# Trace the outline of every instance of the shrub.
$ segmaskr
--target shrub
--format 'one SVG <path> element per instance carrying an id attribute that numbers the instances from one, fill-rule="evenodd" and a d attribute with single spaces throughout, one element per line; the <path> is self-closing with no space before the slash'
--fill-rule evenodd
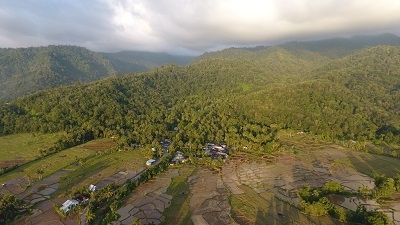
<path id="1" fill-rule="evenodd" d="M 341 222 L 346 222 L 348 220 L 348 216 L 346 210 L 344 208 L 336 206 L 333 206 L 331 210 L 330 209 L 329 214 L 333 217 L 337 219 Z"/>
<path id="2" fill-rule="evenodd" d="M 323 185 L 322 190 L 325 194 L 336 193 L 342 193 L 344 191 L 344 187 L 339 183 L 334 181 L 328 181 Z"/>
<path id="3" fill-rule="evenodd" d="M 372 194 L 372 190 L 365 186 L 362 186 L 361 188 L 360 186 L 357 192 L 358 195 L 364 198 L 366 198 L 371 197 Z"/>
<path id="4" fill-rule="evenodd" d="M 6 195 L 0 194 L 0 224 L 6 224 L 12 221 L 21 214 L 29 210 L 29 208 L 22 200 L 18 199 L 13 195 Z"/>
<path id="5" fill-rule="evenodd" d="M 302 201 L 300 206 L 306 214 L 312 215 L 315 216 L 322 216 L 327 215 L 330 210 L 332 209 L 333 205 L 333 204 L 329 202 L 329 200 L 325 197 L 323 197 L 317 201 L 311 203 L 304 201 Z"/>
<path id="6" fill-rule="evenodd" d="M 367 225 L 387 225 L 391 224 L 388 217 L 383 212 L 375 211 L 367 211 L 365 207 L 361 206 L 359 206 L 355 212 L 353 214 L 351 218 L 351 221 Z"/>
<path id="7" fill-rule="evenodd" d="M 317 189 L 314 189 L 309 186 L 306 186 L 299 190 L 299 196 L 305 201 L 309 203 L 311 203 L 317 201 L 322 197 L 322 193 Z"/>
<path id="8" fill-rule="evenodd" d="M 396 191 L 400 192 L 400 173 L 398 173 L 394 178 L 395 185 Z"/>
<path id="9" fill-rule="evenodd" d="M 389 225 L 390 223 L 389 218 L 382 212 L 375 211 L 371 212 L 368 212 L 368 214 L 366 220 L 367 224 L 374 225 Z"/>
<path id="10" fill-rule="evenodd" d="M 395 180 L 392 178 L 386 178 L 382 180 L 384 181 L 379 181 L 377 187 L 373 193 L 373 197 L 378 198 L 386 198 L 395 193 L 396 191 Z"/>

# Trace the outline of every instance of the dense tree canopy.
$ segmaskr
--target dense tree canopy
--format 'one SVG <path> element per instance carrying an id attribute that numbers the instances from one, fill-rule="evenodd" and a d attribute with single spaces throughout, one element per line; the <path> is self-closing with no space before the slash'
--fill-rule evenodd
<path id="1" fill-rule="evenodd" d="M 227 143 L 235 147 L 251 146 L 268 151 L 268 146 L 274 142 L 276 129 L 290 128 L 309 132 L 333 139 L 374 140 L 383 140 L 389 143 L 400 143 L 399 133 L 400 127 L 399 105 L 400 99 L 400 47 L 379 46 L 359 51 L 351 55 L 336 59 L 332 59 L 304 50 L 295 51 L 277 47 L 252 50 L 242 49 L 230 49 L 201 57 L 188 67 L 168 66 L 161 67 L 150 72 L 103 80 L 88 84 L 64 87 L 42 92 L 16 100 L 8 104 L 4 103 L 0 109 L 0 132 L 4 134 L 29 131 L 53 132 L 63 130 L 73 132 L 80 130 L 85 130 L 95 137 L 118 136 L 125 144 L 150 144 L 156 139 L 171 137 L 179 147 L 190 150 L 195 150 L 205 143 L 211 141 Z"/>
<path id="2" fill-rule="evenodd" d="M 185 64 L 191 60 L 191 57 L 185 56 L 176 56 L 163 53 L 155 53 L 130 51 L 113 53 L 100 53 L 91 51 L 82 47 L 70 46 L 50 46 L 46 47 L 39 47 L 8 49 L 0 49 L 0 99 L 9 99 L 36 92 L 36 91 L 81 82 L 93 81 L 122 72 L 132 72 L 145 71 L 157 66 L 170 63 Z"/>

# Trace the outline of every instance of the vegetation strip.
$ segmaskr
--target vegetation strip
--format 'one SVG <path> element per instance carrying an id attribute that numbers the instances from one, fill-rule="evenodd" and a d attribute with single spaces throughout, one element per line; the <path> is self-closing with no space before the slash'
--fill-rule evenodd
<path id="1" fill-rule="evenodd" d="M 172 157 L 170 155 L 166 155 L 155 165 L 143 171 L 134 178 L 118 188 L 112 185 L 98 191 L 92 193 L 88 205 L 86 213 L 86 220 L 88 224 L 107 224 L 118 219 L 119 216 L 116 211 L 121 207 L 124 200 L 136 187 L 152 178 L 158 174 L 164 171 L 168 168 L 170 161 Z"/>

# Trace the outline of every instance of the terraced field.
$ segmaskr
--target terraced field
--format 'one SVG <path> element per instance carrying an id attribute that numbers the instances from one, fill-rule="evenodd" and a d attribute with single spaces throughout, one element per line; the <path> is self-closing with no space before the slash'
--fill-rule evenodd
<path id="1" fill-rule="evenodd" d="M 37 180 L 50 175 L 73 164 L 77 166 L 81 160 L 84 160 L 97 154 L 97 152 L 108 148 L 92 148 L 93 143 L 97 143 L 99 141 L 93 141 L 86 144 L 67 149 L 46 157 L 39 160 L 34 160 L 2 176 L 0 176 L 0 182 L 5 182 L 10 180 L 14 178 L 20 179 L 22 178 L 26 180 L 26 182 L 31 183 Z"/>
<path id="2" fill-rule="evenodd" d="M 359 152 L 331 143 L 322 142 L 306 136 L 281 136 L 282 150 L 266 158 L 252 156 L 248 154 L 235 154 L 223 163 L 220 171 L 211 170 L 202 164 L 193 165 L 187 164 L 174 166 L 135 189 L 116 211 L 120 215 L 112 224 L 119 225 L 143 224 L 182 225 L 229 225 L 244 224 L 248 225 L 269 224 L 344 224 L 328 216 L 315 217 L 304 214 L 299 208 L 300 199 L 298 192 L 303 186 L 320 187 L 329 181 L 339 182 L 348 192 L 356 192 L 361 188 L 367 187 L 371 189 L 375 187 L 373 176 L 378 173 L 394 177 L 400 170 L 400 160 L 388 157 Z M 25 216 L 14 223 L 19 225 L 26 224 L 82 224 L 84 217 L 81 211 L 62 219 L 54 210 L 53 206 L 63 203 L 75 189 L 94 184 L 100 189 L 111 183 L 122 184 L 133 178 L 146 168 L 145 162 L 151 154 L 151 149 L 143 149 L 116 151 L 114 142 L 109 139 L 100 139 L 65 150 L 39 160 L 33 161 L 1 176 L 0 181 L 7 184 L 1 187 L 0 192 L 10 192 L 33 205 L 33 214 Z M 384 201 L 366 200 L 356 197 L 330 196 L 331 201 L 338 206 L 354 211 L 360 204 L 384 212 L 395 225 L 400 224 L 399 194 L 395 194 Z"/>
<path id="3" fill-rule="evenodd" d="M 117 145 L 110 139 L 101 139 L 89 142 L 85 144 L 61 151 L 50 156 L 29 162 L 1 176 L 0 181 L 4 184 L 0 188 L 0 193 L 10 193 L 34 206 L 32 215 L 28 215 L 15 222 L 15 224 L 43 224 L 43 221 L 47 221 L 51 224 L 76 224 L 78 220 L 76 217 L 60 218 L 53 209 L 53 205 L 58 205 L 65 201 L 70 193 L 79 188 L 88 186 L 90 184 L 96 184 L 100 188 L 111 183 L 123 183 L 129 178 L 133 176 L 144 168 L 145 162 L 151 150 L 136 150 L 116 151 L 115 146 Z M 12 140 L 18 140 L 14 138 Z"/>

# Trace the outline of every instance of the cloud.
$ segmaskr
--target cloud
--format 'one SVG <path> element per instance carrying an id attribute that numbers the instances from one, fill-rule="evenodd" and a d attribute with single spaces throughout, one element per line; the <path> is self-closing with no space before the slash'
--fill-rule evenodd
<path id="1" fill-rule="evenodd" d="M 94 50 L 107 51 L 113 51 L 125 49 L 195 53 L 233 45 L 237 46 L 250 45 L 269 44 L 284 40 L 295 40 L 374 32 L 393 32 L 398 33 L 400 29 L 400 1 L 396 0 L 270 0 L 111 0 L 26 0 L 22 1 L 8 0 L 1 0 L 0 6 L 0 47 L 14 47 L 56 44 L 73 44 L 87 47 Z"/>

